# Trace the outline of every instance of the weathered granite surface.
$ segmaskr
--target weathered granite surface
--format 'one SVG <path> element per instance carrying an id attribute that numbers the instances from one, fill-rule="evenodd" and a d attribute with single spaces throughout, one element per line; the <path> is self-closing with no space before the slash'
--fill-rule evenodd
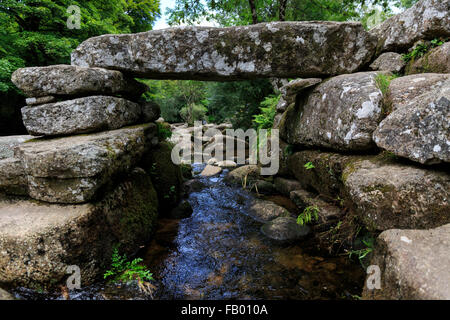
<path id="1" fill-rule="evenodd" d="M 247 79 L 266 77 L 288 78 L 324 76 L 355 72 L 372 58 L 377 39 L 365 31 L 360 23 L 316 22 L 272 22 L 245 26 L 222 28 L 184 26 L 133 34 L 105 35 L 88 39 L 78 46 L 72 53 L 72 65 L 111 68 L 147 78 L 196 79 L 200 80 Z"/>
<path id="2" fill-rule="evenodd" d="M 31 135 L 40 136 L 51 136 L 68 135 L 118 129 L 125 126 L 137 123 L 142 116 L 142 110 L 140 105 L 125 99 L 109 96 L 89 96 L 60 102 L 27 107 L 22 108 L 22 116 L 24 124 L 27 130 Z"/>
<path id="3" fill-rule="evenodd" d="M 11 78 L 13 83 L 26 94 L 30 97 L 61 96 L 70 96 L 100 94 L 111 95 L 116 95 L 121 94 L 138 97 L 148 89 L 147 86 L 131 78 L 124 76 L 120 71 L 110 70 L 99 68 L 89 68 L 67 65 L 51 65 L 53 66 L 20 68 L 13 73 Z"/>

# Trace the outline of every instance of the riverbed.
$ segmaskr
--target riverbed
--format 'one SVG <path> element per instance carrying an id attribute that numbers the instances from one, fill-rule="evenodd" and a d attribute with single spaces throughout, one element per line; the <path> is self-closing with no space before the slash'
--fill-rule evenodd
<path id="1" fill-rule="evenodd" d="M 204 185 L 201 190 L 189 194 L 187 199 L 192 206 L 193 212 L 191 217 L 179 220 L 160 218 L 152 241 L 139 252 L 138 256 L 142 257 L 146 266 L 153 272 L 152 292 L 142 292 L 136 284 L 118 286 L 102 282 L 77 290 L 67 292 L 42 293 L 22 288 L 12 290 L 17 297 L 25 299 L 73 299 L 92 300 L 115 299 L 255 299 L 296 299 L 300 300 L 321 299 L 353 299 L 361 294 L 365 274 L 362 267 L 345 256 L 331 257 L 316 252 L 301 242 L 286 244 L 275 243 L 264 237 L 260 231 L 261 224 L 255 221 L 247 215 L 248 205 L 256 195 L 243 189 L 239 186 L 232 186 L 223 182 L 228 170 L 224 170 L 219 176 L 205 178 L 196 173 L 195 177 Z M 286 209 L 293 210 L 288 200 L 278 196 L 278 203 L 285 203 Z M 202 165 L 194 165 L 194 172 L 200 172 Z"/>

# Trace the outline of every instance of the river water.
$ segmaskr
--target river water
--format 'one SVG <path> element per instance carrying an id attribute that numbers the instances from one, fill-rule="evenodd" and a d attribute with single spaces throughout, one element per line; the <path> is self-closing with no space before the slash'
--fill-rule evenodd
<path id="1" fill-rule="evenodd" d="M 259 299 L 350 299 L 361 294 L 364 277 L 363 268 L 349 260 L 348 256 L 328 257 L 314 253 L 300 242 L 293 245 L 283 245 L 274 243 L 262 235 L 260 231 L 261 224 L 247 216 L 249 202 L 255 195 L 244 190 L 238 186 L 229 186 L 223 181 L 227 169 L 219 176 L 208 178 L 196 176 L 205 186 L 201 191 L 191 193 L 188 199 L 194 211 L 191 217 L 179 220 L 167 219 L 159 219 L 155 235 L 150 244 L 138 254 L 152 272 L 154 279 L 151 295 L 141 291 L 135 284 L 118 286 L 104 283 L 98 283 L 78 291 L 69 292 L 70 299 Z M 39 293 L 18 287 L 14 292 L 18 297 L 26 299 L 64 299 L 61 293 Z M 201 165 L 194 166 L 194 172 L 200 172 Z"/>

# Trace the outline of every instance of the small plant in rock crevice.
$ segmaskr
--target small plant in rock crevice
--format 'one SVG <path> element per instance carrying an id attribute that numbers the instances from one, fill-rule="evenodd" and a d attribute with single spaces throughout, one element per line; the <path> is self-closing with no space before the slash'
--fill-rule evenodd
<path id="1" fill-rule="evenodd" d="M 152 273 L 144 266 L 140 264 L 143 260 L 142 258 L 137 258 L 131 261 L 128 261 L 127 256 L 119 254 L 118 246 L 113 247 L 113 252 L 111 260 L 111 269 L 107 270 L 104 275 L 104 279 L 108 279 L 114 283 L 129 283 L 135 280 L 141 285 L 153 280 Z"/>
<path id="2" fill-rule="evenodd" d="M 365 248 L 355 250 L 351 250 L 347 252 L 347 253 L 350 259 L 351 257 L 355 255 L 358 259 L 361 265 L 365 270 L 366 267 L 364 261 L 367 256 L 371 253 L 373 252 L 374 248 L 375 238 L 371 237 L 366 237 L 360 240 L 365 247 Z"/>
<path id="3" fill-rule="evenodd" d="M 440 38 L 436 38 L 427 43 L 421 43 L 417 44 L 415 48 L 410 52 L 402 56 L 403 60 L 407 63 L 411 61 L 414 61 L 422 57 L 430 50 L 436 47 L 443 45 L 449 39 Z"/>
<path id="4" fill-rule="evenodd" d="M 310 170 L 316 167 L 314 165 L 312 162 L 308 162 L 303 166 L 307 169 L 305 170 Z"/>
<path id="5" fill-rule="evenodd" d="M 304 209 L 304 210 L 297 218 L 297 224 L 301 225 L 302 226 L 313 222 L 313 220 L 318 221 L 319 219 L 319 215 L 318 217 L 319 210 L 317 206 L 309 206 Z"/>

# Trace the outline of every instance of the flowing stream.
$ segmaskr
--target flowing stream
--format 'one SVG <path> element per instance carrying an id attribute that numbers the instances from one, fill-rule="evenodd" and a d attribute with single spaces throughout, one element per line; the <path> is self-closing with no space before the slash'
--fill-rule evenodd
<path id="1" fill-rule="evenodd" d="M 119 286 L 103 283 L 98 283 L 78 291 L 70 292 L 70 299 L 274 299 L 350 299 L 356 295 L 360 295 L 364 279 L 364 272 L 360 266 L 350 261 L 347 256 L 329 257 L 314 254 L 302 246 L 301 242 L 294 245 L 283 245 L 274 243 L 262 235 L 260 231 L 261 225 L 246 215 L 248 203 L 255 195 L 237 186 L 230 186 L 223 182 L 227 169 L 219 176 L 208 178 L 196 176 L 205 186 L 201 191 L 191 193 L 188 199 L 194 211 L 191 217 L 180 220 L 160 219 L 153 241 L 138 254 L 154 274 L 152 296 L 139 290 L 136 285 L 125 285 Z M 18 287 L 14 292 L 20 297 L 27 299 L 63 299 L 61 293 L 43 294 Z M 203 166 L 194 164 L 194 172 L 199 172 Z"/>

